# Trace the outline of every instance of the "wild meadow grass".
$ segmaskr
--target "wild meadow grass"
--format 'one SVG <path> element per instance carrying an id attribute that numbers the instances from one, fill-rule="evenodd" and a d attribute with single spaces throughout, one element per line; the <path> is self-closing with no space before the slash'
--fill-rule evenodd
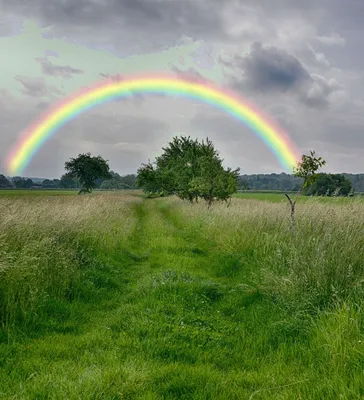
<path id="1" fill-rule="evenodd" d="M 235 198 L 248 199 L 253 199 L 271 202 L 286 202 L 287 200 L 283 192 L 264 191 L 258 192 L 252 191 L 250 192 L 246 191 L 244 192 L 240 192 L 234 195 Z M 332 204 L 347 204 L 352 202 L 352 197 L 340 196 L 322 196 L 320 197 L 316 197 L 314 198 L 316 202 Z M 354 197 L 356 201 L 364 201 L 364 193 L 356 193 Z M 305 196 L 298 196 L 298 202 L 304 202 L 312 200 L 312 198 Z M 288 193 L 291 197 L 295 198 L 295 194 Z"/>
<path id="2" fill-rule="evenodd" d="M 362 311 L 364 290 L 364 208 L 361 200 L 353 199 L 345 203 L 323 202 L 312 199 L 297 204 L 296 229 L 290 230 L 289 207 L 285 202 L 263 202 L 256 199 L 233 199 L 229 208 L 219 203 L 209 211 L 204 204 L 189 204 L 176 199 L 152 199 L 116 193 L 103 193 L 89 196 L 0 198 L 0 397 L 13 399 L 359 399 L 364 397 L 364 320 Z"/>

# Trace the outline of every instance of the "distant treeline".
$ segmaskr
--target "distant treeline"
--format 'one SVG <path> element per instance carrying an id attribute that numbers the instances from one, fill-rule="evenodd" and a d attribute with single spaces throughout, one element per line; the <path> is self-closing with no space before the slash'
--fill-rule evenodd
<path id="1" fill-rule="evenodd" d="M 298 191 L 302 184 L 302 179 L 297 178 L 292 175 L 284 173 L 279 174 L 274 173 L 270 174 L 245 174 L 239 176 L 238 190 L 263 190 L 286 191 Z M 78 189 L 79 185 L 77 181 L 64 175 L 59 179 L 46 179 L 19 177 L 10 178 L 0 174 L 0 188 L 35 189 Z M 136 174 L 128 174 L 123 176 L 111 171 L 112 179 L 108 180 L 99 180 L 96 182 L 99 189 L 108 190 L 137 189 L 136 182 Z M 351 182 L 355 192 L 364 192 L 364 174 L 353 174 L 343 173 L 342 175 Z"/>
<path id="2" fill-rule="evenodd" d="M 253 174 L 249 175 L 247 174 L 239 176 L 239 190 L 264 190 L 287 191 L 298 191 L 302 184 L 302 178 L 297 178 L 292 175 L 284 173 L 278 174 L 273 173 L 271 174 Z M 343 173 L 344 178 L 348 179 L 352 184 L 353 189 L 357 192 L 364 192 L 364 174 L 355 174 Z"/>
<path id="3" fill-rule="evenodd" d="M 9 189 L 13 188 L 20 189 L 80 189 L 80 183 L 64 174 L 60 179 L 46 179 L 19 177 L 10 178 L 0 174 L 0 188 L 5 189 Z M 109 190 L 136 189 L 136 175 L 132 174 L 121 176 L 117 173 L 111 171 L 112 178 L 108 180 L 104 180 L 100 179 L 96 180 L 97 188 L 103 190 Z"/>

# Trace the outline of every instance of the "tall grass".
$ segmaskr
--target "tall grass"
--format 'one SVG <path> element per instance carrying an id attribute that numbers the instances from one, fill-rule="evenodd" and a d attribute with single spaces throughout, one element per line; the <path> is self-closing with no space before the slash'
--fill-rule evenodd
<path id="1" fill-rule="evenodd" d="M 85 270 L 90 269 L 92 264 L 96 262 L 91 256 L 92 250 L 99 248 L 108 249 L 108 236 L 117 235 L 120 239 L 120 247 L 133 225 L 130 210 L 130 204 L 138 200 L 133 196 L 80 196 L 72 198 L 60 197 L 27 198 L 13 199 L 0 198 L 0 325 L 9 328 L 17 324 L 28 325 L 40 318 L 44 304 L 51 298 L 72 298 L 77 295 L 76 286 L 82 284 Z M 117 225 L 114 217 L 117 213 L 118 217 Z"/>
<path id="2" fill-rule="evenodd" d="M 289 211 L 286 203 L 277 203 L 234 200 L 230 209 L 223 205 L 218 205 L 209 213 L 202 204 L 188 208 L 181 202 L 175 200 L 179 210 L 186 219 L 194 221 L 195 227 L 203 232 L 202 236 L 216 244 L 218 251 L 235 254 L 243 260 L 249 255 L 256 268 L 250 271 L 254 277 L 254 281 L 264 292 L 276 297 L 282 297 L 288 305 L 293 303 L 305 312 L 310 308 L 325 308 L 350 299 L 360 301 L 364 294 L 364 211 L 362 203 L 354 199 L 349 203 L 338 206 L 334 203 L 322 204 L 313 199 L 298 205 L 296 228 L 292 233 L 289 223 Z"/>

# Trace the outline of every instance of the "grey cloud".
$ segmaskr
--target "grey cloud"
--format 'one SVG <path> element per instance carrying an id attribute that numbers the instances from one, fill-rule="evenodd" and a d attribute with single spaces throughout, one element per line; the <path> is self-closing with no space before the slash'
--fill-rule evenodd
<path id="1" fill-rule="evenodd" d="M 71 79 L 73 75 L 78 74 L 82 74 L 85 72 L 83 71 L 72 67 L 68 65 L 66 66 L 58 65 L 54 64 L 45 57 L 38 57 L 34 59 L 41 65 L 42 72 L 46 75 L 64 78 L 65 79 Z"/>
<path id="2" fill-rule="evenodd" d="M 63 93 L 53 86 L 48 86 L 43 78 L 33 78 L 21 75 L 18 75 L 13 78 L 22 84 L 23 88 L 21 92 L 29 96 L 34 97 L 42 97 L 54 94 L 59 95 Z"/>
<path id="3" fill-rule="evenodd" d="M 299 60 L 294 56 L 273 46 L 263 47 L 261 43 L 254 43 L 251 47 L 250 53 L 245 56 L 236 56 L 234 60 L 234 67 L 239 69 L 243 73 L 241 85 L 248 86 L 251 90 L 266 91 L 277 90 L 282 91 L 286 91 L 305 83 L 310 80 L 310 76 Z"/>
<path id="4" fill-rule="evenodd" d="M 44 26 L 49 26 L 57 30 L 60 26 L 74 28 L 88 27 L 97 28 L 120 28 L 127 29 L 133 27 L 156 32 L 164 31 L 178 37 L 187 32 L 190 36 L 201 37 L 207 33 L 215 36 L 222 33 L 222 24 L 219 11 L 219 1 L 214 0 L 210 3 L 203 1 L 188 0 L 182 1 L 158 0 L 106 0 L 102 2 L 89 0 L 66 0 L 61 2 L 57 0 L 33 0 L 29 2 L 18 0 L 7 1 L 2 0 L 4 10 L 10 12 L 37 19 Z"/>
<path id="5" fill-rule="evenodd" d="M 343 85 L 334 79 L 327 79 L 320 75 L 315 73 L 310 73 L 298 58 L 291 54 L 274 46 L 264 46 L 260 43 L 254 43 L 251 47 L 250 52 L 244 56 L 235 56 L 231 61 L 221 60 L 223 64 L 231 68 L 236 75 L 230 79 L 231 84 L 239 90 L 263 93 L 282 93 L 293 94 L 309 107 L 323 107 L 329 104 L 330 96 L 335 92 L 343 89 Z"/>
<path id="6" fill-rule="evenodd" d="M 328 80 L 321 76 L 316 74 L 311 74 L 312 81 L 309 89 L 300 95 L 300 97 L 305 104 L 310 107 L 318 107 L 325 106 L 329 105 L 330 96 L 337 91 L 343 90 L 343 86 L 335 79 L 330 79 Z"/>

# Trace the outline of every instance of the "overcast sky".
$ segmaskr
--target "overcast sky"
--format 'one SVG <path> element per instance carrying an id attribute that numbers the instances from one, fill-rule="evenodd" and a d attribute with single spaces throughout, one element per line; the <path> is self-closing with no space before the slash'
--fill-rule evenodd
<path id="1" fill-rule="evenodd" d="M 154 71 L 165 71 L 205 78 L 234 90 L 278 122 L 303 154 L 312 148 L 327 160 L 327 172 L 364 172 L 364 83 L 363 74 L 364 0 L 358 0 L 104 0 L 0 0 L 0 173 L 7 173 L 4 164 L 5 157 L 23 130 L 52 105 L 84 87 L 117 76 Z M 86 112 L 60 129 L 38 152 L 24 173 L 28 176 L 59 177 L 63 172 L 64 162 L 82 152 L 98 154 L 109 160 L 111 168 L 121 174 L 136 172 L 140 164 L 154 158 L 172 136 L 182 134 L 202 139 L 208 137 L 214 141 L 227 167 L 240 167 L 242 173 L 260 173 L 283 172 L 277 160 L 251 130 L 215 108 L 186 99 L 146 95 L 104 104 Z"/>

